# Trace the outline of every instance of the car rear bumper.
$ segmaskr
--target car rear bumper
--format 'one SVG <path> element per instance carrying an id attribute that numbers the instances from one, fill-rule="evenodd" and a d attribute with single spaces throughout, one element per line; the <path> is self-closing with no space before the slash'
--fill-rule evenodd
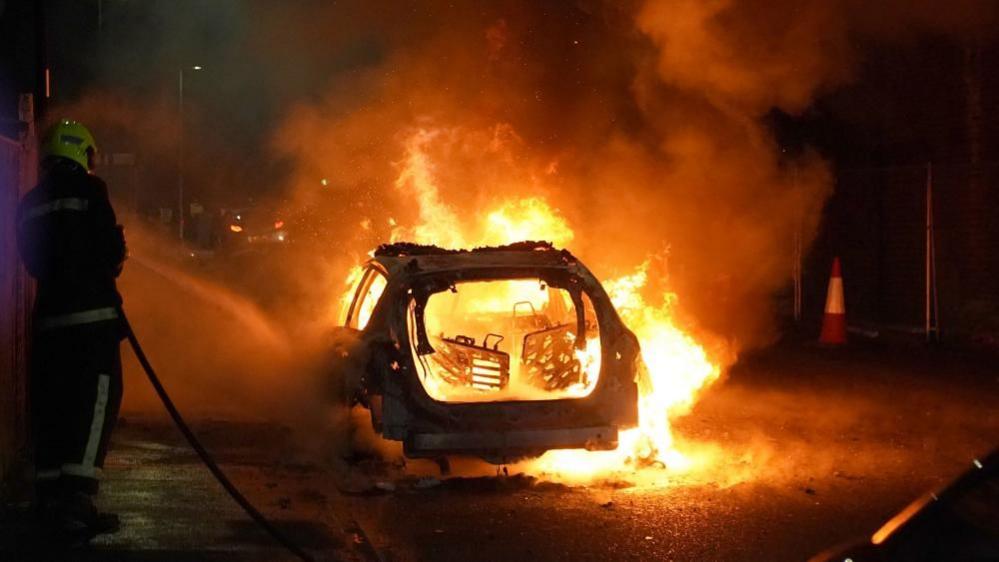
<path id="1" fill-rule="evenodd" d="M 552 449 L 585 448 L 592 450 L 604 450 L 615 449 L 618 444 L 618 429 L 613 426 L 535 430 L 419 433 L 411 434 L 405 442 L 405 455 L 412 457 L 431 457 L 450 454 L 473 454 L 486 457 L 493 457 L 499 455 L 505 457 L 514 457 Z"/>

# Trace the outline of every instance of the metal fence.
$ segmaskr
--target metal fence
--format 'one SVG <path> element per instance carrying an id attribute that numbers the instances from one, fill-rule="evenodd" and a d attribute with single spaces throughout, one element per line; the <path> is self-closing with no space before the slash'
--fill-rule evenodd
<path id="1" fill-rule="evenodd" d="M 999 185 L 999 162 L 971 166 L 967 164 L 934 164 L 839 170 L 835 195 L 826 208 L 823 226 L 806 265 L 806 307 L 809 313 L 820 313 L 831 259 L 837 255 L 842 257 L 848 316 L 851 322 L 915 332 L 926 330 L 927 296 L 937 301 L 930 301 L 931 325 L 939 321 L 940 332 L 945 338 L 979 340 L 994 344 L 999 333 L 999 198 L 995 186 Z M 932 190 L 931 236 L 928 240 L 927 186 Z M 930 274 L 927 278 L 928 246 Z"/>
<path id="2" fill-rule="evenodd" d="M 13 469 L 23 457 L 28 444 L 26 411 L 27 406 L 26 361 L 30 282 L 20 264 L 16 249 L 15 228 L 16 207 L 21 195 L 34 183 L 36 173 L 34 143 L 31 135 L 27 134 L 15 141 L 0 135 L 0 483 L 5 483 L 17 476 Z"/>

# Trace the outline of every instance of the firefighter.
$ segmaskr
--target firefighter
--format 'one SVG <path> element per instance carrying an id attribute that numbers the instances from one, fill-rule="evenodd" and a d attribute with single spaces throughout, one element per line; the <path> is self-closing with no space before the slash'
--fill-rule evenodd
<path id="1" fill-rule="evenodd" d="M 111 432 L 116 422 L 122 396 L 120 344 L 124 332 L 119 317 L 122 300 L 115 284 L 126 256 L 124 235 L 110 203 L 106 184 L 94 174 L 97 146 L 89 130 L 77 121 L 61 120 L 48 132 L 41 147 L 41 182 L 22 199 L 17 214 L 18 249 L 29 273 L 37 280 L 29 364 L 32 427 L 35 445 L 36 497 L 40 524 L 59 538 L 82 544 L 99 534 L 117 530 L 117 516 L 99 513 L 93 503 Z"/>

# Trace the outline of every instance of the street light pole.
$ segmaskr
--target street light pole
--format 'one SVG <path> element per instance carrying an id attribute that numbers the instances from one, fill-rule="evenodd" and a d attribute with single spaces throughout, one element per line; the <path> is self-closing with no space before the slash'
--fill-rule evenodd
<path id="1" fill-rule="evenodd" d="M 179 68 L 178 85 L 179 129 L 178 152 L 178 225 L 179 238 L 182 244 L 184 240 L 185 219 L 184 214 L 184 79 L 184 67 Z"/>
<path id="2" fill-rule="evenodd" d="M 185 227 L 184 198 L 184 174 L 185 170 L 184 133 L 184 67 L 180 67 L 178 73 L 178 97 L 179 119 L 178 160 L 178 232 L 181 243 L 184 241 Z M 190 70 L 199 71 L 204 67 L 199 65 L 190 66 Z"/>

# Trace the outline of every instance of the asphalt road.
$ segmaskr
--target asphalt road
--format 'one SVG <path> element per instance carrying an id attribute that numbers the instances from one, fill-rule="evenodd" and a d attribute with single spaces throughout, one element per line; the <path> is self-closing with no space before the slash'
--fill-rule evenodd
<path id="1" fill-rule="evenodd" d="M 532 483 L 519 479 L 451 479 L 432 489 L 402 491 L 371 497 L 348 497 L 349 508 L 385 560 L 578 560 L 801 561 L 828 547 L 874 532 L 887 518 L 927 489 L 943 484 L 999 442 L 999 371 L 989 359 L 963 359 L 950 354 L 929 354 L 918 348 L 884 351 L 866 347 L 838 353 L 807 347 L 782 349 L 747 361 L 716 387 L 677 425 L 679 434 L 691 442 L 717 445 L 722 453 L 706 468 L 680 477 L 651 471 L 656 484 L 626 478 L 585 488 Z"/>
<path id="2" fill-rule="evenodd" d="M 827 547 L 869 533 L 917 495 L 955 476 L 976 456 L 999 444 L 999 372 L 991 359 L 971 359 L 914 348 L 883 350 L 861 346 L 834 352 L 806 346 L 781 348 L 745 361 L 706 394 L 691 413 L 677 422 L 677 433 L 686 443 L 716 451 L 708 464 L 681 476 L 649 468 L 637 478 L 626 474 L 584 487 L 522 476 L 470 476 L 458 462 L 453 476 L 440 481 L 417 478 L 436 469 L 426 463 L 409 463 L 406 468 L 360 456 L 345 464 L 299 446 L 303 436 L 270 424 L 201 420 L 196 428 L 239 485 L 282 528 L 323 560 L 443 561 L 448 560 L 586 560 L 801 561 Z M 97 541 L 91 549 L 51 558 L 37 557 L 22 545 L 11 559 L 148 562 L 163 560 L 221 561 L 291 559 L 244 519 L 163 421 L 130 419 L 117 433 L 101 504 L 123 515 L 123 532 Z"/>

